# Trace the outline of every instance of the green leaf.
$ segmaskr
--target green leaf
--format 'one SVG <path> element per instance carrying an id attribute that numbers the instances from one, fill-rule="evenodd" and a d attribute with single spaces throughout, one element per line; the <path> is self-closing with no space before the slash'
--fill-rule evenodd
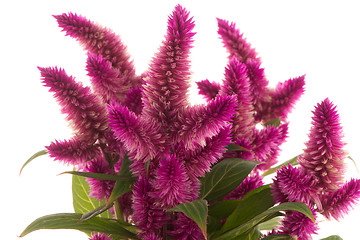
<path id="1" fill-rule="evenodd" d="M 207 230 L 208 238 L 211 239 L 211 236 L 217 231 L 221 229 L 222 225 L 222 224 L 219 219 L 216 218 L 209 215 L 208 214 L 207 223 Z"/>
<path id="2" fill-rule="evenodd" d="M 224 233 L 222 233 L 222 229 L 213 240 L 214 239 L 218 240 L 222 240 L 231 239 L 241 235 L 242 234 L 250 229 L 251 229 L 256 226 L 264 220 L 264 219 L 269 220 L 269 216 L 273 215 L 275 217 L 278 215 L 274 214 L 283 211 L 289 211 L 289 210 L 301 212 L 302 213 L 313 221 L 314 221 L 314 218 L 311 211 L 307 205 L 303 203 L 293 202 L 287 202 L 271 208 L 259 214 L 247 222 L 235 228 Z"/>
<path id="3" fill-rule="evenodd" d="M 106 203 L 105 199 L 101 200 L 102 201 L 97 201 L 96 198 L 90 197 L 89 198 L 90 189 L 88 184 L 85 178 L 80 176 L 74 175 L 72 177 L 72 185 L 73 201 L 74 211 L 77 213 L 85 214 L 106 204 Z M 112 218 L 112 215 L 108 212 L 110 211 L 107 211 L 100 214 L 100 217 L 108 218 Z"/>
<path id="4" fill-rule="evenodd" d="M 249 151 L 249 149 L 247 149 L 239 145 L 233 143 L 229 143 L 231 144 L 228 144 L 226 148 L 227 150 L 227 152 L 234 151 Z"/>
<path id="5" fill-rule="evenodd" d="M 82 218 L 81 216 L 80 221 L 84 221 L 92 218 L 99 215 L 104 212 L 110 209 L 113 205 L 114 204 L 112 204 L 108 206 L 106 206 L 106 204 L 103 205 L 93 210 L 82 215 Z"/>
<path id="6" fill-rule="evenodd" d="M 298 160 L 298 157 L 302 154 L 300 154 L 291 159 L 282 163 L 275 167 L 271 168 L 262 174 L 263 178 L 264 177 L 266 176 L 274 173 L 279 169 L 286 165 L 291 164 L 293 166 L 298 165 L 297 158 Z"/>
<path id="7" fill-rule="evenodd" d="M 279 118 L 275 118 L 265 123 L 264 126 L 266 127 L 270 125 L 274 126 L 275 127 L 279 127 L 281 123 L 281 119 Z"/>
<path id="8" fill-rule="evenodd" d="M 130 224 L 123 224 L 113 219 L 108 219 L 96 217 L 85 221 L 79 221 L 82 215 L 78 213 L 60 213 L 58 214 L 54 214 L 41 217 L 32 222 L 21 234 L 20 237 L 23 237 L 32 232 L 41 229 L 74 229 L 86 232 L 99 232 L 121 236 L 126 238 L 137 239 L 135 234 L 125 229 Z"/>
<path id="9" fill-rule="evenodd" d="M 107 202 L 107 206 L 108 205 L 115 200 L 124 194 L 132 190 L 132 185 L 135 181 L 130 170 L 130 166 L 131 162 L 129 160 L 127 155 L 126 154 L 122 161 L 121 167 L 118 175 L 119 177 L 124 178 L 124 176 L 126 180 L 117 180 L 114 187 L 112 192 Z"/>
<path id="10" fill-rule="evenodd" d="M 206 220 L 207 220 L 208 212 L 208 204 L 206 200 L 196 200 L 194 201 L 181 204 L 180 204 L 168 210 L 168 211 L 172 211 L 181 212 L 194 221 L 195 221 L 200 228 L 205 238 L 206 239 L 207 239 Z"/>
<path id="11" fill-rule="evenodd" d="M 213 167 L 211 171 L 205 175 L 205 177 L 201 179 L 201 187 L 200 198 L 208 200 L 209 202 L 213 202 L 223 197 L 235 189 L 247 176 L 254 168 L 259 162 L 243 160 L 238 158 L 229 158 L 223 160 L 215 165 Z"/>
<path id="12" fill-rule="evenodd" d="M 330 236 L 326 238 L 320 239 L 323 240 L 341 240 L 343 239 L 339 236 L 337 235 L 333 235 L 331 236 Z"/>
<path id="13" fill-rule="evenodd" d="M 270 208 L 270 207 L 274 205 L 273 198 L 271 194 L 271 190 L 269 185 L 267 185 L 259 188 L 262 190 L 258 191 L 256 188 L 252 191 L 256 193 L 249 193 L 250 196 L 245 198 L 241 200 L 237 207 L 227 219 L 222 228 L 220 232 L 223 233 L 230 230 L 235 228 L 247 222 L 259 214 Z"/>
<path id="14" fill-rule="evenodd" d="M 42 150 L 38 152 L 31 156 L 23 165 L 20 170 L 19 176 L 20 174 L 21 176 L 22 171 L 26 165 L 30 163 L 31 161 L 40 156 L 45 155 L 47 154 L 47 150 Z"/>
<path id="15" fill-rule="evenodd" d="M 226 218 L 234 211 L 241 201 L 242 200 L 224 200 L 217 202 L 217 203 L 210 206 L 209 207 L 209 215 L 219 219 L 224 219 Z"/>
<path id="16" fill-rule="evenodd" d="M 104 180 L 116 181 L 119 180 L 131 180 L 129 179 L 133 177 L 125 176 L 116 175 L 97 173 L 84 172 L 74 171 L 67 171 L 60 174 L 58 175 L 66 174 L 70 174 L 85 177 L 97 179 Z"/>
<path id="17" fill-rule="evenodd" d="M 282 234 L 279 234 L 275 235 L 271 235 L 263 238 L 262 240 L 292 240 L 292 237 L 288 235 Z"/>
<path id="18" fill-rule="evenodd" d="M 282 217 L 277 217 L 273 218 L 269 219 L 271 220 L 265 221 L 257 226 L 257 229 L 261 231 L 267 230 L 268 231 L 269 231 L 275 228 L 279 225 L 281 220 L 282 220 Z"/>

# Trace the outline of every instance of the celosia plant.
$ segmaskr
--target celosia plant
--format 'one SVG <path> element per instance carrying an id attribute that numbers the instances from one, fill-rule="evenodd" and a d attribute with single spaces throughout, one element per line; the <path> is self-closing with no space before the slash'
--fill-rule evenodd
<path id="1" fill-rule="evenodd" d="M 321 214 L 330 219 L 339 219 L 350 210 L 360 197 L 360 181 L 356 179 L 344 182 L 344 160 L 346 156 L 339 117 L 333 103 L 327 98 L 315 107 L 312 125 L 304 153 L 287 162 L 277 166 L 280 145 L 285 142 L 288 132 L 287 116 L 304 91 L 305 76 L 296 77 L 278 84 L 275 89 L 269 88 L 259 57 L 234 24 L 218 18 L 219 34 L 230 56 L 222 84 L 205 80 L 197 83 L 200 93 L 207 100 L 206 104 L 193 106 L 189 104 L 188 93 L 191 79 L 189 54 L 192 46 L 194 22 L 188 11 L 178 4 L 169 18 L 166 37 L 146 72 L 138 76 L 123 43 L 116 34 L 78 15 L 71 13 L 53 16 L 66 34 L 78 40 L 88 53 L 86 69 L 93 88 L 85 87 L 62 69 L 55 67 L 39 67 L 42 82 L 54 95 L 75 132 L 71 139 L 54 141 L 28 160 L 24 166 L 38 156 L 47 154 L 55 160 L 74 166 L 74 171 L 66 172 L 73 175 L 73 193 L 75 213 L 63 213 L 44 216 L 36 220 L 25 229 L 21 236 L 39 229 L 77 229 L 86 233 L 90 240 L 133 239 L 309 239 L 318 230 L 317 215 Z M 264 184 L 263 177 L 276 172 L 272 184 Z"/>

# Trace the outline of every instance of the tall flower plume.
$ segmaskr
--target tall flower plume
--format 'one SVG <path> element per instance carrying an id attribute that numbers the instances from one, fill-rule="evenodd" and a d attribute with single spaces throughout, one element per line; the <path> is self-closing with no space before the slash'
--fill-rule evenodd
<path id="1" fill-rule="evenodd" d="M 221 87 L 219 83 L 215 82 L 211 82 L 207 79 L 205 80 L 204 80 L 197 82 L 196 83 L 199 90 L 199 94 L 204 96 L 207 101 L 209 101 L 213 99 L 215 99 L 216 96 L 219 92 Z"/>
<path id="2" fill-rule="evenodd" d="M 329 191 L 333 191 L 339 188 L 343 184 L 344 174 L 344 161 L 346 154 L 343 148 L 345 144 L 342 139 L 343 135 L 339 116 L 333 103 L 327 98 L 325 100 L 318 104 L 313 112 L 312 125 L 309 136 L 309 140 L 306 144 L 306 148 L 303 153 L 299 158 L 299 164 L 310 173 L 316 177 L 319 181 L 317 186 L 319 190 Z"/>
<path id="3" fill-rule="evenodd" d="M 169 125 L 174 119 L 178 110 L 187 105 L 187 91 L 190 86 L 190 66 L 189 55 L 193 40 L 192 39 L 195 33 L 191 31 L 194 27 L 194 23 L 189 16 L 189 12 L 178 4 L 168 20 L 168 25 L 167 34 L 163 43 L 159 51 L 153 59 L 149 68 L 148 76 L 145 81 L 144 90 L 144 114 L 145 114 L 164 124 Z"/>

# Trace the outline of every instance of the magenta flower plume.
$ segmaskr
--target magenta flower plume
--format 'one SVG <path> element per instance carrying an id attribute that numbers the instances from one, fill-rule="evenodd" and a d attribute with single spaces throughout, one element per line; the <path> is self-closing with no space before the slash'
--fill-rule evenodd
<path id="1" fill-rule="evenodd" d="M 164 239 L 160 237 L 156 234 L 152 232 L 148 232 L 144 233 L 139 233 L 138 236 L 140 238 L 143 240 L 160 240 Z"/>
<path id="2" fill-rule="evenodd" d="M 263 103 L 262 108 L 258 113 L 257 119 L 261 119 L 265 122 L 269 121 L 275 118 L 279 118 L 284 121 L 286 121 L 288 115 L 291 111 L 296 103 L 304 92 L 305 79 L 305 75 L 299 77 L 288 80 L 282 83 L 278 83 L 275 89 L 270 93 L 271 101 L 267 103 L 265 102 Z"/>
<path id="3" fill-rule="evenodd" d="M 269 125 L 265 128 L 257 132 L 255 132 L 254 137 L 252 141 L 252 147 L 251 151 L 253 152 L 254 156 L 254 160 L 264 162 L 264 163 L 257 165 L 255 169 L 266 170 L 278 162 L 277 157 L 280 151 L 280 147 L 282 143 L 284 143 L 287 137 L 288 129 L 288 123 L 278 126 L 280 127 L 276 127 Z"/>
<path id="4" fill-rule="evenodd" d="M 186 149 L 194 150 L 198 145 L 204 146 L 206 142 L 206 138 L 211 137 L 219 133 L 221 129 L 228 125 L 228 123 L 235 112 L 235 108 L 237 104 L 236 100 L 236 96 L 226 96 L 219 95 L 215 99 L 210 101 L 206 106 L 202 105 L 195 106 L 184 109 L 179 116 L 179 122 L 175 123 L 174 122 L 175 142 L 183 141 L 184 145 Z"/>
<path id="5" fill-rule="evenodd" d="M 136 86 L 136 87 L 129 89 L 129 90 L 126 95 L 124 102 L 124 105 L 128 107 L 130 111 L 134 112 L 136 115 L 140 115 L 142 111 L 143 108 L 142 95 L 143 90 L 141 86 Z"/>
<path id="6" fill-rule="evenodd" d="M 320 201 L 315 187 L 317 183 L 316 179 L 312 175 L 308 174 L 301 168 L 295 168 L 290 165 L 284 166 L 278 170 L 275 178 L 272 185 L 271 184 L 274 201 L 277 203 L 292 202 L 301 202 L 309 205 L 312 200 L 316 202 Z"/>
<path id="7" fill-rule="evenodd" d="M 164 151 L 164 144 L 165 140 L 161 132 L 161 125 L 160 125 L 154 121 L 142 117 L 138 117 L 126 107 L 124 107 L 121 105 L 116 106 L 112 106 L 108 105 L 108 109 L 109 113 L 108 117 L 109 119 L 109 125 L 113 130 L 115 135 L 119 140 L 123 142 L 124 146 L 129 152 L 130 156 L 134 159 L 139 160 L 146 162 L 152 158 L 160 152 Z"/>
<path id="8" fill-rule="evenodd" d="M 54 16 L 60 26 L 66 33 L 68 35 L 80 42 L 84 49 L 96 55 L 102 55 L 103 59 L 111 62 L 113 67 L 117 69 L 125 76 L 134 77 L 135 73 L 134 67 L 126 50 L 126 49 L 119 36 L 118 36 L 110 30 L 102 27 L 89 20 L 79 15 L 71 13 L 65 14 Z"/>
<path id="9" fill-rule="evenodd" d="M 210 101 L 211 99 L 215 99 L 216 95 L 219 93 L 220 89 L 220 84 L 216 82 L 211 82 L 207 79 L 202 81 L 196 82 L 196 83 L 199 90 L 199 94 L 203 95 L 207 101 Z"/>
<path id="10" fill-rule="evenodd" d="M 310 210 L 311 210 L 315 219 L 315 223 L 309 218 L 303 214 L 299 212 L 295 211 L 287 211 L 285 217 L 282 221 L 282 227 L 281 225 L 280 230 L 278 233 L 285 234 L 287 234 L 293 237 L 297 237 L 298 240 L 312 240 L 311 235 L 313 234 L 317 234 L 317 230 L 319 229 L 316 220 L 316 213 L 312 207 L 310 205 Z"/>
<path id="11" fill-rule="evenodd" d="M 92 85 L 94 90 L 105 103 L 109 103 L 112 101 L 120 102 L 124 100 L 126 92 L 130 89 L 130 83 L 128 78 L 121 76 L 120 71 L 117 69 L 112 67 L 111 63 L 107 60 L 103 59 L 102 55 L 96 55 L 89 52 L 87 62 L 86 69 L 91 80 Z"/>
<path id="12" fill-rule="evenodd" d="M 132 204 L 133 212 L 133 216 L 132 218 L 137 227 L 138 227 L 144 231 L 140 234 L 153 233 L 158 234 L 168 219 L 165 212 L 161 208 L 155 204 L 154 199 L 148 194 L 154 191 L 150 184 L 149 180 L 144 177 L 140 176 L 138 180 L 133 186 L 133 206 Z"/>
<path id="13" fill-rule="evenodd" d="M 174 220 L 172 225 L 174 230 L 168 231 L 168 235 L 172 237 L 172 239 L 177 240 L 184 240 L 186 239 L 191 240 L 189 239 L 203 240 L 204 238 L 203 234 L 201 230 L 197 224 L 191 219 L 186 216 L 182 213 L 178 213 L 177 216 L 176 220 Z"/>
<path id="14" fill-rule="evenodd" d="M 187 151 L 184 149 L 181 150 L 184 152 L 183 157 L 185 160 L 185 166 L 188 173 L 190 177 L 204 177 L 205 173 L 211 171 L 211 166 L 217 162 L 221 158 L 223 154 L 226 150 L 226 146 L 231 142 L 231 133 L 230 126 L 223 128 L 217 135 L 206 139 L 206 143 L 204 147 L 200 146 L 196 147 L 193 151 Z"/>
<path id="15" fill-rule="evenodd" d="M 191 182 L 190 182 L 184 166 L 184 162 L 173 155 L 166 155 L 161 158 L 159 162 L 159 166 L 156 171 L 155 175 L 155 179 L 152 184 L 155 190 L 154 195 L 158 204 L 163 208 L 166 209 L 173 207 L 178 204 L 190 201 Z"/>
<path id="16" fill-rule="evenodd" d="M 244 136 L 251 138 L 253 134 L 255 128 L 253 114 L 253 106 L 251 102 L 250 94 L 249 89 L 249 80 L 247 74 L 247 70 L 246 66 L 233 57 L 229 63 L 225 70 L 225 77 L 224 82 L 220 91 L 220 94 L 227 95 L 236 95 L 238 104 L 237 103 L 236 113 L 233 118 L 233 139 L 240 138 Z"/>
<path id="17" fill-rule="evenodd" d="M 61 107 L 62 113 L 66 114 L 66 120 L 72 123 L 72 127 L 75 131 L 77 136 L 83 141 L 87 140 L 89 144 L 94 143 L 97 139 L 101 139 L 108 127 L 107 125 L 106 110 L 105 106 L 101 104 L 99 99 L 94 95 L 88 87 L 83 87 L 81 83 L 75 82 L 74 78 L 67 75 L 63 69 L 53 68 L 39 68 L 41 75 L 43 84 L 48 87 L 50 92 L 54 92 L 54 95 Z"/>
<path id="18" fill-rule="evenodd" d="M 263 68 L 260 68 L 260 62 L 253 60 L 248 60 L 246 63 L 247 70 L 247 74 L 249 79 L 249 86 L 251 94 L 250 94 L 252 98 L 251 100 L 254 105 L 256 112 L 261 107 L 261 103 L 266 102 L 270 100 L 270 91 L 267 87 L 268 85 L 268 81 L 265 76 Z"/>
<path id="19" fill-rule="evenodd" d="M 325 100 L 318 104 L 313 112 L 312 125 L 309 136 L 309 140 L 306 144 L 306 148 L 298 160 L 300 165 L 319 180 L 318 186 L 319 190 L 329 191 L 333 191 L 337 189 L 342 185 L 344 176 L 344 161 L 346 154 L 343 148 L 345 144 L 342 140 L 343 134 L 339 116 L 333 103 L 327 98 Z"/>
<path id="20" fill-rule="evenodd" d="M 240 199 L 246 195 L 249 192 L 259 187 L 264 185 L 263 179 L 261 175 L 256 171 L 252 171 L 251 174 L 246 177 L 240 185 L 226 196 L 225 195 L 224 199 Z"/>
<path id="21" fill-rule="evenodd" d="M 88 144 L 87 142 L 80 141 L 77 137 L 73 137 L 73 138 L 69 140 L 59 141 L 56 140 L 48 146 L 46 146 L 49 156 L 57 160 L 67 164 L 74 165 L 82 164 L 100 154 L 100 149 L 96 146 L 92 144 Z"/>
<path id="22" fill-rule="evenodd" d="M 328 218 L 333 218 L 337 220 L 341 218 L 350 211 L 355 204 L 358 203 L 360 196 L 360 179 L 352 179 L 346 183 L 340 188 L 334 192 L 328 194 L 324 196 L 323 203 L 323 210 L 322 214 Z"/>
<path id="23" fill-rule="evenodd" d="M 91 233 L 91 238 L 88 239 L 91 240 L 112 240 L 112 238 L 110 236 L 103 233 Z"/>
<path id="24" fill-rule="evenodd" d="M 90 192 L 89 197 L 95 197 L 100 202 L 103 198 L 108 199 L 113 189 L 115 183 L 114 181 L 104 180 L 92 178 L 86 178 L 87 181 L 90 187 Z M 95 173 L 110 174 L 114 174 L 114 172 L 110 170 L 109 165 L 105 160 L 103 157 L 96 157 L 96 158 L 91 160 L 91 161 L 86 162 L 82 168 L 83 172 Z"/>
<path id="25" fill-rule="evenodd" d="M 237 28 L 236 29 L 235 23 L 229 23 L 228 21 L 224 20 L 218 18 L 218 32 L 226 49 L 229 53 L 229 59 L 231 60 L 234 56 L 241 62 L 246 63 L 250 59 L 257 61 L 261 61 L 257 56 L 257 54 L 250 44 L 246 42 L 246 40 Z"/>
<path id="26" fill-rule="evenodd" d="M 195 33 L 191 31 L 194 27 L 194 23 L 189 16 L 189 12 L 178 4 L 168 20 L 168 25 L 167 34 L 163 43 L 155 57 L 152 61 L 149 68 L 149 77 L 145 79 L 144 92 L 144 114 L 148 115 L 160 122 L 164 124 L 169 125 L 179 109 L 188 105 L 187 98 L 187 92 L 190 85 L 190 64 L 189 55 L 193 40 L 192 39 Z"/>

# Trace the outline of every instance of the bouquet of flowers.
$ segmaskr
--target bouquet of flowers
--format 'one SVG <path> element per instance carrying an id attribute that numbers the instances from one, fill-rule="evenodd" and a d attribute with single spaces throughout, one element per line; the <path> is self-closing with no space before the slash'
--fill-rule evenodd
<path id="1" fill-rule="evenodd" d="M 222 84 L 205 80 L 197 82 L 199 93 L 207 100 L 205 105 L 190 105 L 188 97 L 191 77 L 189 56 L 193 41 L 194 22 L 188 11 L 178 4 L 169 18 L 165 38 L 146 72 L 138 76 L 122 41 L 115 33 L 79 15 L 71 13 L 53 16 L 66 34 L 76 39 L 88 53 L 86 67 L 93 87 L 85 87 L 62 69 L 55 67 L 39 67 L 42 82 L 54 95 L 75 132 L 71 139 L 53 141 L 42 151 L 35 154 L 25 163 L 23 168 L 36 157 L 47 154 L 55 160 L 74 166 L 74 170 L 65 173 L 73 175 L 72 185 L 74 213 L 61 213 L 44 216 L 37 219 L 24 230 L 21 237 L 39 229 L 76 229 L 88 234 L 90 240 L 133 239 L 159 240 L 164 239 L 310 239 L 318 230 L 317 215 L 321 214 L 327 218 L 339 220 L 360 198 L 360 179 L 344 181 L 345 170 L 344 163 L 347 153 L 343 150 L 342 129 L 335 105 L 327 98 L 315 106 L 312 124 L 304 152 L 284 163 L 277 164 L 281 144 L 285 142 L 288 134 L 288 114 L 304 91 L 305 76 L 296 77 L 280 83 L 274 88 L 269 88 L 259 57 L 234 24 L 218 18 L 218 32 L 229 55 Z M 271 184 L 265 184 L 263 178 L 273 173 Z M 326 239 L 342 239 L 336 235 Z"/>

